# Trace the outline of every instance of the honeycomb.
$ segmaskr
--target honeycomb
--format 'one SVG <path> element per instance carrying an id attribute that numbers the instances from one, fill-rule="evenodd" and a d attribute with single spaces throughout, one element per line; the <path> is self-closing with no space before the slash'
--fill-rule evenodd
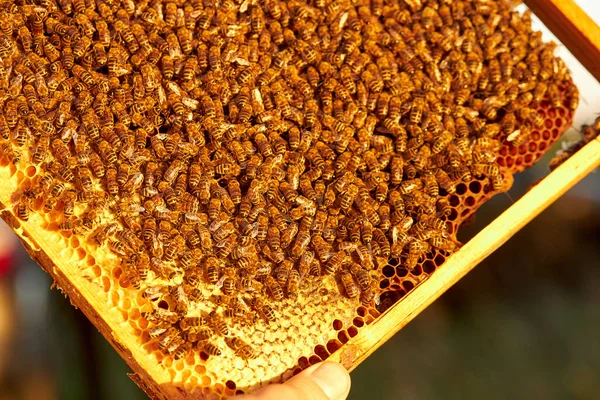
<path id="1" fill-rule="evenodd" d="M 298 1 L 226 2 L 42 0 L 33 4 L 17 1 L 0 4 L 0 88 L 5 105 L 0 121 L 0 164 L 2 216 L 22 239 L 25 247 L 136 371 L 135 381 L 154 398 L 224 398 L 284 380 L 335 352 L 435 271 L 460 246 L 455 237 L 460 226 L 489 198 L 510 188 L 513 175 L 534 164 L 571 123 L 578 95 L 563 63 L 530 27 L 530 15 L 511 12 L 511 2 L 406 0 L 397 2 Z M 315 227 L 322 214 L 328 229 Z M 311 264 L 301 264 L 308 253 Z"/>

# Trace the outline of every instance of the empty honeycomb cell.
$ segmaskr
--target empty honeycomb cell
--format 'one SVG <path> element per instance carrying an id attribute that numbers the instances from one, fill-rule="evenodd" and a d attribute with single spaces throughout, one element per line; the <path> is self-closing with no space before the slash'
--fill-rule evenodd
<path id="1" fill-rule="evenodd" d="M 413 281 L 407 279 L 402 281 L 402 285 L 404 289 L 406 292 L 410 292 L 413 288 L 414 290 L 415 285 Z"/>
<path id="2" fill-rule="evenodd" d="M 529 142 L 531 143 L 528 143 L 528 149 L 529 153 L 535 153 L 537 151 L 538 147 L 537 143 L 533 142 Z"/>
<path id="3" fill-rule="evenodd" d="M 202 386 L 211 386 L 209 385 L 213 382 L 212 381 L 208 375 L 202 375 L 202 377 L 200 379 Z"/>
<path id="4" fill-rule="evenodd" d="M 472 181 L 469 185 L 469 190 L 471 193 L 478 194 L 482 189 L 482 187 L 481 182 L 477 181 Z"/>
<path id="5" fill-rule="evenodd" d="M 382 270 L 383 275 L 388 278 L 394 276 L 395 272 L 394 268 L 390 265 L 386 265 Z"/>
<path id="6" fill-rule="evenodd" d="M 540 152 L 544 152 L 548 146 L 546 142 L 543 142 L 539 144 L 538 148 Z M 544 153 L 540 153 L 540 155 L 542 154 Z"/>
<path id="7" fill-rule="evenodd" d="M 111 301 L 113 306 L 118 306 L 118 305 L 120 301 L 120 297 L 119 293 L 115 290 L 111 290 L 113 291 L 110 291 L 110 299 Z M 102 279 L 104 282 L 104 278 L 108 278 L 109 277 L 103 276 Z M 110 278 L 109 281 L 110 283 Z M 106 289 L 105 292 L 107 291 Z"/>
<path id="8" fill-rule="evenodd" d="M 96 266 L 95 259 L 92 255 L 88 255 L 86 259 L 86 262 L 88 266 Z"/>
<path id="9" fill-rule="evenodd" d="M 77 248 L 75 253 L 77 258 L 77 261 L 83 261 L 87 254 L 84 248 L 78 247 L 80 248 Z"/>
<path id="10" fill-rule="evenodd" d="M 185 364 L 183 360 L 174 360 L 173 363 L 175 370 L 180 371 L 178 372 L 184 371 L 185 367 Z"/>
<path id="11" fill-rule="evenodd" d="M 444 263 L 446 259 L 444 255 L 440 254 L 438 254 L 434 259 L 435 264 L 439 267 L 440 266 Z"/>
<path id="12" fill-rule="evenodd" d="M 200 376 L 201 376 L 205 375 L 207 371 L 206 372 L 206 367 L 203 365 L 199 364 L 194 367 L 194 369 L 195 373 Z"/>
<path id="13" fill-rule="evenodd" d="M 298 361 L 298 366 L 303 369 L 305 369 L 309 367 L 310 366 L 308 358 L 303 356 L 304 357 L 300 357 Z"/>
<path id="14" fill-rule="evenodd" d="M 349 338 L 346 332 L 347 331 L 339 331 L 337 335 L 337 337 L 340 343 L 345 344 L 348 342 Z"/>
<path id="15" fill-rule="evenodd" d="M 353 319 L 353 325 L 357 328 L 362 328 L 360 327 L 364 326 L 364 322 L 362 318 L 358 318 L 358 317 Z"/>
<path id="16" fill-rule="evenodd" d="M 97 265 L 93 265 L 92 268 L 92 273 L 95 278 L 99 278 L 102 274 L 102 272 L 101 268 Z"/>
<path id="17" fill-rule="evenodd" d="M 342 345 L 339 341 L 335 339 L 332 339 L 328 341 L 326 346 L 329 353 L 333 353 L 342 347 Z"/>
<path id="18" fill-rule="evenodd" d="M 379 285 L 380 289 L 385 289 L 389 287 L 390 283 L 388 279 L 384 279 L 380 281 Z"/>
<path id="19" fill-rule="evenodd" d="M 460 196 L 461 196 L 467 192 L 467 186 L 463 183 L 458 183 L 460 184 L 456 185 L 456 193 Z"/>
<path id="20" fill-rule="evenodd" d="M 125 276 L 121 276 L 118 281 L 120 287 L 123 288 L 128 288 L 130 285 L 130 283 L 127 277 Z"/>
<path id="21" fill-rule="evenodd" d="M 113 278 L 119 280 L 122 274 L 122 270 L 121 267 L 117 266 L 114 269 L 113 267 L 112 274 Z"/>
<path id="22" fill-rule="evenodd" d="M 476 201 L 474 197 L 473 196 L 469 196 L 465 199 L 464 204 L 465 202 L 466 206 L 471 207 L 475 205 Z"/>
<path id="23" fill-rule="evenodd" d="M 557 139 L 561 134 L 561 131 L 559 129 L 555 128 L 553 129 L 552 130 L 552 137 L 553 139 Z"/>
<path id="24" fill-rule="evenodd" d="M 341 330 L 343 327 L 343 322 L 337 319 L 333 321 L 333 328 L 337 331 Z"/>
<path id="25" fill-rule="evenodd" d="M 311 365 L 314 365 L 319 363 L 324 360 L 321 359 L 321 358 L 315 355 L 313 355 L 308 358 L 310 366 Z"/>
<path id="26" fill-rule="evenodd" d="M 71 236 L 69 241 L 70 247 L 72 247 L 74 249 L 78 248 L 80 245 L 79 239 L 77 236 L 73 235 L 74 236 Z"/>
<path id="27" fill-rule="evenodd" d="M 232 391 L 235 391 L 236 389 L 236 383 L 230 380 L 227 380 L 225 384 L 226 388 Z"/>
<path id="28" fill-rule="evenodd" d="M 544 130 L 542 132 L 542 137 L 544 141 L 546 141 L 550 140 L 551 136 L 551 133 L 549 129 L 551 128 L 551 126 Z"/>
<path id="29" fill-rule="evenodd" d="M 430 274 L 434 272 L 436 268 L 436 264 L 432 261 L 428 260 L 423 263 L 423 271 L 428 274 Z"/>
<path id="30" fill-rule="evenodd" d="M 37 167 L 32 165 L 31 165 L 26 168 L 26 172 L 25 173 L 27 177 L 31 178 L 35 176 L 37 172 Z"/>
<path id="31" fill-rule="evenodd" d="M 26 177 L 24 173 L 20 170 L 19 169 L 16 173 L 16 176 L 18 185 L 22 185 L 23 184 L 23 180 L 27 178 Z"/>
<path id="32" fill-rule="evenodd" d="M 526 154 L 528 151 L 528 149 L 526 145 L 525 144 L 520 146 L 519 146 L 518 150 L 520 155 Z"/>
<path id="33" fill-rule="evenodd" d="M 330 354 L 326 347 L 322 345 L 317 345 L 314 350 L 314 353 L 319 357 L 324 360 L 329 357 Z"/>

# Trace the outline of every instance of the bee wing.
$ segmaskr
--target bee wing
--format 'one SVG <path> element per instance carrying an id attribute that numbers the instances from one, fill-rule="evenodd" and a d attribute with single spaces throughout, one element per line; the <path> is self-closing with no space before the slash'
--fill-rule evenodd
<path id="1" fill-rule="evenodd" d="M 509 142 L 511 142 L 515 140 L 520 134 L 521 133 L 520 130 L 516 130 L 514 131 L 508 135 L 507 140 Z"/>

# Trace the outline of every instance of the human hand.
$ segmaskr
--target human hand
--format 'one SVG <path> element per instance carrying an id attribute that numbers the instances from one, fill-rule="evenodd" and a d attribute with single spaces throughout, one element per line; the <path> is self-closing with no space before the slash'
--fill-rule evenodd
<path id="1" fill-rule="evenodd" d="M 351 383 L 349 374 L 341 364 L 326 361 L 309 367 L 283 384 L 272 384 L 252 394 L 236 397 L 236 400 L 345 400 L 349 393 Z"/>

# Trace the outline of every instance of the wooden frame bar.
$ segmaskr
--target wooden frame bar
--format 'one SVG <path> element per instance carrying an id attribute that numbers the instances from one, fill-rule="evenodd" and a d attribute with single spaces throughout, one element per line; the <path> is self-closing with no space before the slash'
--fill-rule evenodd
<path id="1" fill-rule="evenodd" d="M 571 0 L 525 0 L 526 4 L 571 52 L 594 77 L 600 81 L 600 27 L 576 4 Z"/>

